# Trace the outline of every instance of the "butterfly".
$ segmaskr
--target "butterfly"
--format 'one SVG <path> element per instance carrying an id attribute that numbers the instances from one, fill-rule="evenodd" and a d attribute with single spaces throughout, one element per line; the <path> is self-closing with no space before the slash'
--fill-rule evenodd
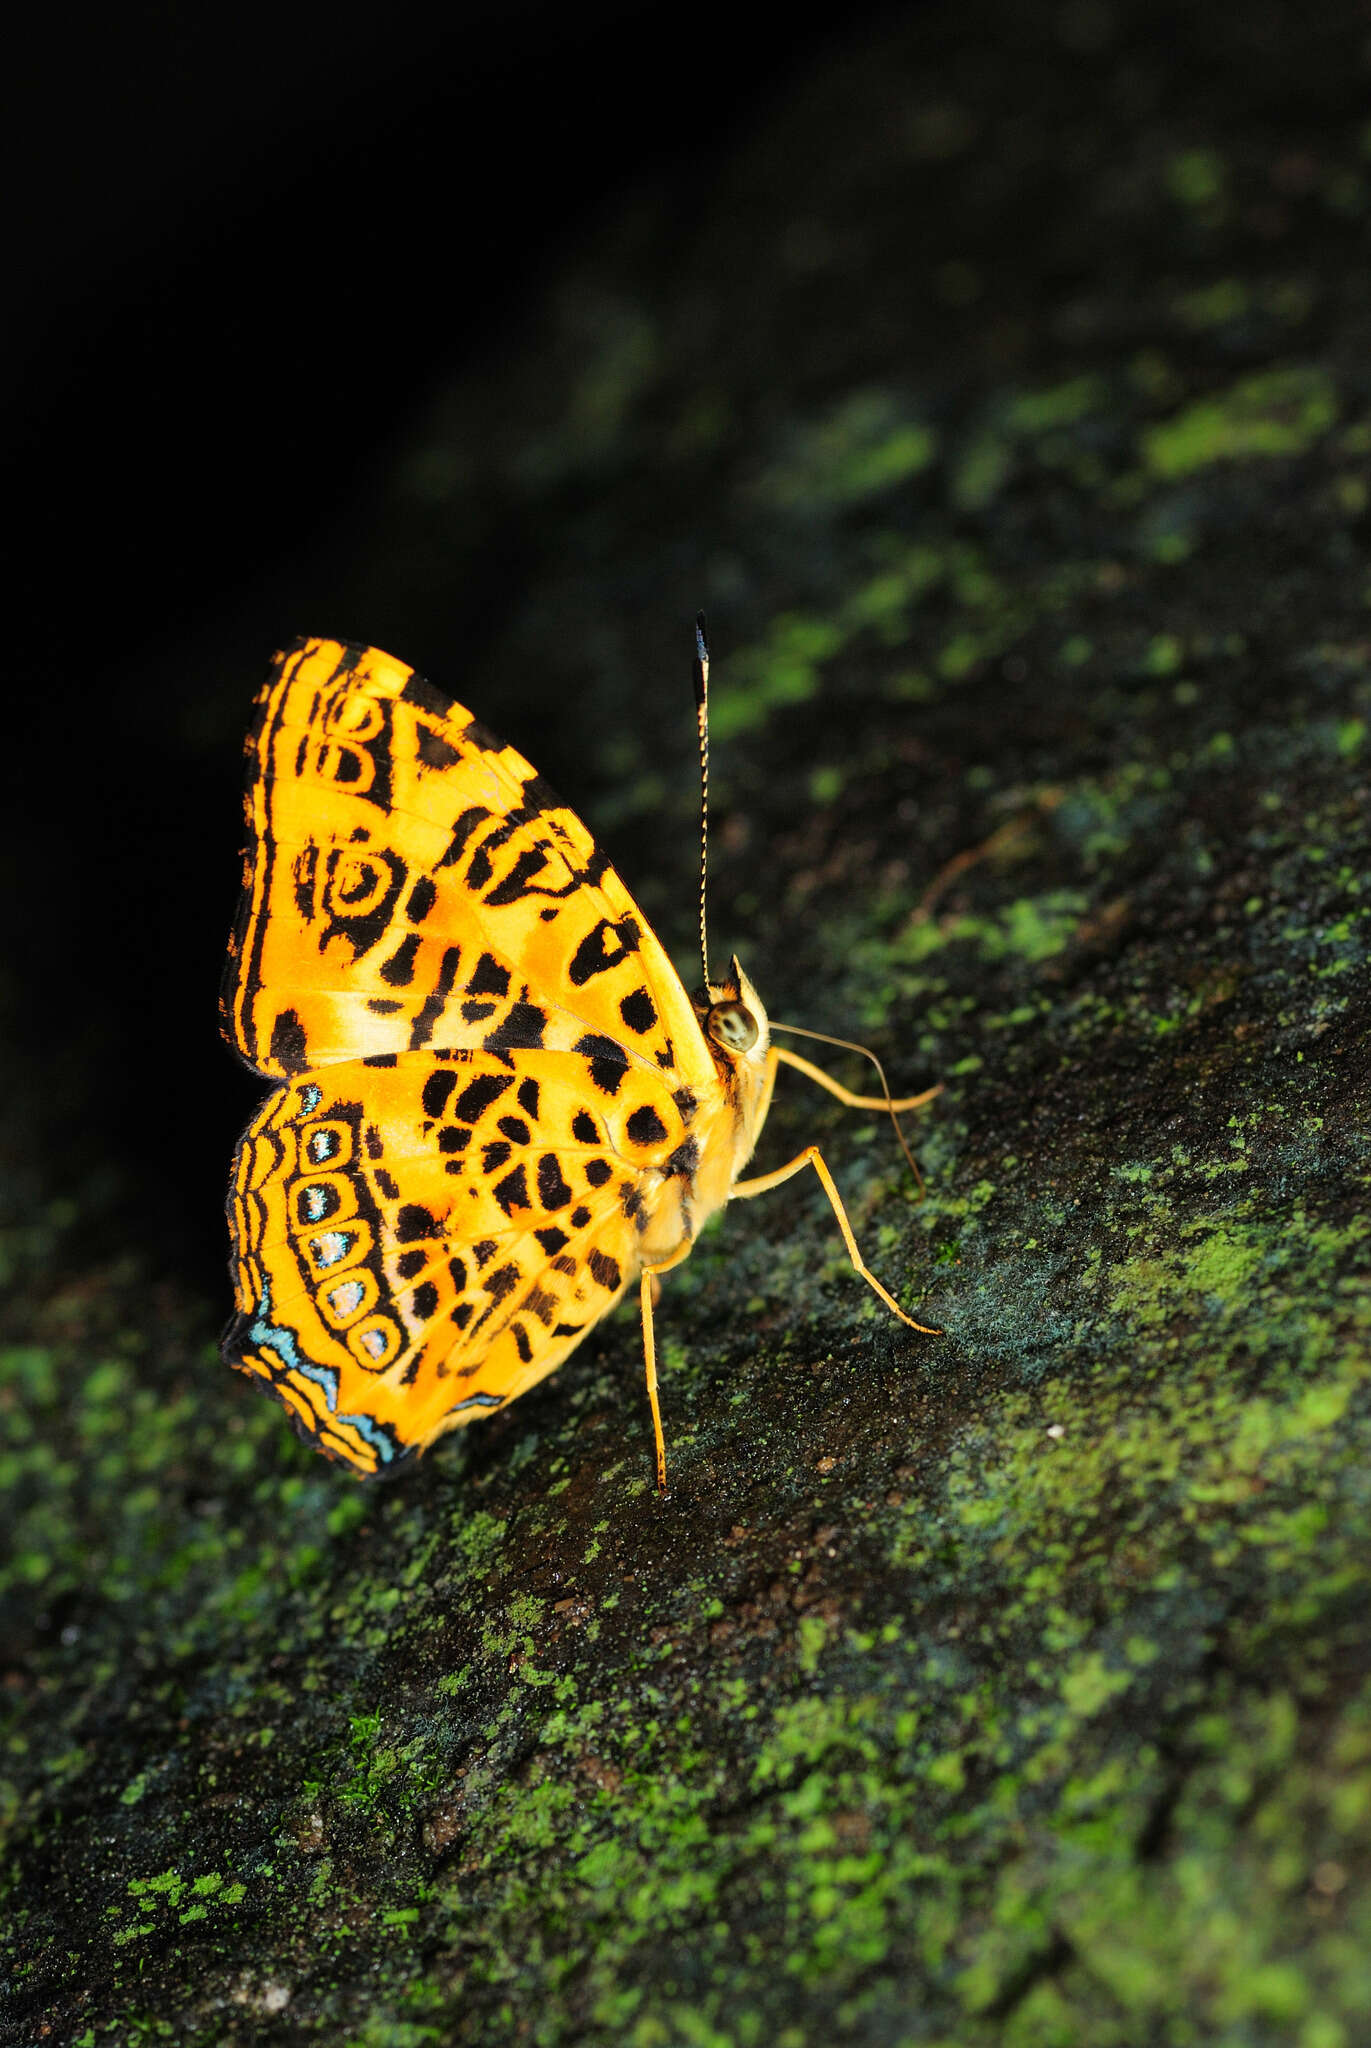
<path id="1" fill-rule="evenodd" d="M 222 1031 L 246 1062 L 273 1085 L 235 1152 L 229 1207 L 237 1311 L 222 1345 L 227 1361 L 271 1389 L 317 1448 L 362 1476 L 393 1470 L 447 1432 L 503 1407 L 555 1369 L 630 1288 L 639 1292 L 659 1487 L 666 1485 L 652 1321 L 657 1277 L 687 1257 L 703 1224 L 729 1200 L 760 1194 L 812 1164 L 834 1208 L 852 1263 L 901 1321 L 923 1331 L 865 1267 L 827 1166 L 813 1146 L 770 1174 L 741 1179 L 767 1114 L 779 1062 L 800 1070 L 852 1107 L 887 1108 L 890 1098 L 857 1097 L 771 1038 L 766 1011 L 737 959 L 693 999 L 603 851 L 523 757 L 412 670 L 377 649 L 306 637 L 275 657 L 246 743 L 248 847 L 221 1000 Z M 708 649 L 699 622 L 696 672 L 706 798 Z"/>

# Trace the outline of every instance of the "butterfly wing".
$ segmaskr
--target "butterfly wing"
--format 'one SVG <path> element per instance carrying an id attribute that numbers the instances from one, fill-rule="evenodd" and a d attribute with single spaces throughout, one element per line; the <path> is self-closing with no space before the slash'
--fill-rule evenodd
<path id="1" fill-rule="evenodd" d="M 587 1039 L 603 1038 L 605 1056 L 674 1075 L 673 1087 L 710 1086 L 716 1072 L 688 998 L 664 951 L 590 833 L 521 756 L 411 671 L 378 651 L 308 638 L 278 658 L 259 699 L 248 751 L 247 818 L 251 837 L 221 1005 L 224 1033 L 252 1066 L 278 1080 L 343 1060 L 430 1047 L 584 1049 Z"/>
<path id="2" fill-rule="evenodd" d="M 689 1001 L 665 954 L 592 838 L 521 757 L 389 656 L 311 639 L 280 656 L 261 696 L 249 748 L 248 820 L 252 835 L 221 1009 L 226 1036 L 254 1066 L 283 1083 L 261 1107 L 237 1152 L 230 1206 L 238 1313 L 224 1341 L 227 1359 L 270 1385 L 324 1451 L 366 1474 L 391 1467 L 444 1432 L 509 1401 L 556 1366 L 639 1273 L 690 1239 L 695 1169 L 724 1105 L 716 1071 Z"/>
<path id="3" fill-rule="evenodd" d="M 286 1084 L 268 1098 L 239 1145 L 231 1193 L 238 1313 L 224 1341 L 228 1360 L 270 1385 L 323 1450 L 365 1474 L 390 1467 L 446 1431 L 503 1405 L 553 1370 L 635 1279 L 652 1236 L 689 1236 L 688 1201 L 696 1147 L 662 1079 L 619 1065 L 612 1090 L 591 1083 L 587 1056 L 537 1049 L 516 1053 L 420 1051 L 332 1065 Z"/>

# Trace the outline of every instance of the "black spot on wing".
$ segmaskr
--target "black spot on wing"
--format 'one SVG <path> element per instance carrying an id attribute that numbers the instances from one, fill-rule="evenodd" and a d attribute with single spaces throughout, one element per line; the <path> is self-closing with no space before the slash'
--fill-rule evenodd
<path id="1" fill-rule="evenodd" d="M 636 1145 L 645 1146 L 664 1142 L 668 1135 L 667 1128 L 654 1108 L 649 1104 L 644 1104 L 630 1114 L 625 1127 L 630 1141 Z"/>
<path id="2" fill-rule="evenodd" d="M 521 1162 L 495 1186 L 493 1192 L 496 1200 L 506 1215 L 510 1217 L 515 1209 L 526 1209 L 532 1206 L 528 1194 L 525 1163 Z"/>
<path id="3" fill-rule="evenodd" d="M 559 1162 L 553 1153 L 544 1153 L 539 1159 L 537 1169 L 537 1183 L 540 1201 L 545 1210 L 553 1211 L 563 1207 L 572 1200 L 572 1192 L 562 1175 Z"/>
<path id="4" fill-rule="evenodd" d="M 557 793 L 541 775 L 536 772 L 525 780 L 521 789 L 523 812 L 530 820 L 546 812 L 563 808 L 561 800 Z M 560 831 L 560 825 L 554 823 L 554 829 Z"/>
<path id="5" fill-rule="evenodd" d="M 451 697 L 419 675 L 411 672 L 400 694 L 400 701 L 410 704 L 437 716 L 444 716 L 450 708 L 452 701 Z"/>
<path id="6" fill-rule="evenodd" d="M 582 986 L 598 975 L 618 965 L 632 952 L 638 950 L 641 938 L 639 926 L 630 914 L 616 921 L 601 918 L 579 945 L 568 966 L 569 978 L 575 986 Z"/>
<path id="7" fill-rule="evenodd" d="M 444 1125 L 438 1134 L 438 1144 L 440 1152 L 449 1155 L 465 1150 L 472 1138 L 472 1131 L 465 1126 Z"/>
<path id="8" fill-rule="evenodd" d="M 599 1129 L 594 1120 L 586 1111 L 578 1110 L 573 1118 L 572 1127 L 572 1135 L 582 1143 L 595 1144 L 600 1140 Z"/>
<path id="9" fill-rule="evenodd" d="M 481 1116 L 512 1084 L 512 1078 L 500 1075 L 479 1075 L 465 1087 L 454 1105 L 454 1115 L 468 1124 L 475 1124 Z"/>
<path id="10" fill-rule="evenodd" d="M 638 1035 L 646 1034 L 658 1021 L 656 1009 L 646 988 L 640 987 L 632 992 L 621 1001 L 619 1007 L 621 1017 L 628 1028 Z"/>
<path id="11" fill-rule="evenodd" d="M 417 1014 L 410 1034 L 409 1049 L 418 1049 L 431 1041 L 434 1026 L 443 1009 L 455 981 L 461 957 L 460 948 L 454 944 L 444 949 L 437 982 Z"/>
<path id="12" fill-rule="evenodd" d="M 397 1261 L 397 1275 L 402 1280 L 410 1279 L 422 1271 L 427 1262 L 428 1255 L 422 1249 L 402 1253 Z"/>
<path id="13" fill-rule="evenodd" d="M 634 1182 L 624 1181 L 620 1187 L 620 1203 L 624 1214 L 632 1220 L 640 1233 L 646 1229 L 648 1217 L 645 1205 L 638 1186 Z"/>
<path id="14" fill-rule="evenodd" d="M 400 1243 L 436 1237 L 442 1234 L 437 1220 L 427 1208 L 417 1204 L 406 1204 L 399 1209 L 396 1219 L 396 1235 Z"/>
<path id="15" fill-rule="evenodd" d="M 517 1092 L 517 1099 L 520 1107 L 530 1119 L 537 1123 L 539 1116 L 539 1082 L 532 1077 L 526 1077 L 519 1085 Z"/>
<path id="16" fill-rule="evenodd" d="M 498 753 L 503 751 L 503 742 L 479 719 L 471 718 L 460 735 L 463 742 L 481 751 Z"/>
<path id="17" fill-rule="evenodd" d="M 436 1313 L 439 1298 L 437 1287 L 431 1282 L 426 1282 L 414 1289 L 411 1298 L 411 1305 L 414 1316 L 420 1320 L 427 1321 Z"/>
<path id="18" fill-rule="evenodd" d="M 482 1154 L 481 1170 L 486 1177 L 506 1163 L 511 1155 L 511 1146 L 506 1142 L 502 1140 L 485 1144 Z"/>
<path id="19" fill-rule="evenodd" d="M 497 1128 L 513 1145 L 527 1145 L 531 1139 L 529 1125 L 521 1118 L 510 1115 L 498 1119 Z"/>
<path id="20" fill-rule="evenodd" d="M 556 1297 L 535 1285 L 530 1291 L 521 1305 L 522 1309 L 535 1315 L 545 1327 L 551 1327 L 558 1304 Z"/>
<path id="21" fill-rule="evenodd" d="M 476 968 L 467 985 L 467 993 L 474 996 L 494 996 L 502 998 L 508 994 L 510 983 L 510 971 L 488 952 L 483 952 L 478 960 Z"/>
<path id="22" fill-rule="evenodd" d="M 561 1251 L 569 1241 L 565 1233 L 553 1226 L 534 1231 L 534 1235 L 540 1246 L 549 1257 Z"/>
<path id="23" fill-rule="evenodd" d="M 295 1010 L 287 1009 L 278 1013 L 272 1027 L 269 1052 L 270 1059 L 289 1076 L 305 1071 L 307 1064 L 307 1040 L 304 1028 Z"/>
<path id="24" fill-rule="evenodd" d="M 433 909 L 437 894 L 436 886 L 428 876 L 421 876 L 414 883 L 405 908 L 407 917 L 415 924 L 422 923 Z"/>
<path id="25" fill-rule="evenodd" d="M 440 1070 L 431 1074 L 425 1081 L 421 1098 L 424 1111 L 428 1117 L 435 1120 L 441 1116 L 456 1085 L 456 1076 L 453 1072 Z"/>
<path id="26" fill-rule="evenodd" d="M 506 1298 L 519 1283 L 521 1276 L 518 1265 L 511 1262 L 493 1272 L 482 1284 L 491 1299 L 474 1326 L 477 1330 L 489 1317 L 498 1303 Z"/>
<path id="27" fill-rule="evenodd" d="M 587 1261 L 590 1272 L 599 1285 L 609 1291 L 617 1290 L 623 1282 L 619 1265 L 610 1257 L 593 1248 L 589 1253 Z"/>
<path id="28" fill-rule="evenodd" d="M 688 1126 L 694 1117 L 698 1106 L 697 1098 L 692 1090 L 686 1087 L 674 1091 L 672 1099 L 684 1124 Z"/>
<path id="29" fill-rule="evenodd" d="M 462 812 L 454 822 L 449 844 L 436 865 L 440 868 L 454 866 L 461 858 L 472 835 L 481 824 L 491 819 L 494 814 L 487 808 L 474 805 Z"/>
<path id="30" fill-rule="evenodd" d="M 588 1057 L 590 1078 L 596 1088 L 609 1095 L 616 1094 L 627 1070 L 627 1057 L 621 1045 L 615 1040 L 603 1034 L 587 1033 L 577 1041 L 573 1050 Z"/>
<path id="31" fill-rule="evenodd" d="M 483 1039 L 483 1048 L 488 1051 L 504 1051 L 510 1049 L 531 1049 L 542 1047 L 547 1018 L 544 1011 L 525 1001 L 516 1001 L 510 1008 L 504 1020 Z"/>
<path id="32" fill-rule="evenodd" d="M 605 1159 L 596 1158 L 586 1162 L 584 1170 L 587 1182 L 593 1187 L 603 1186 L 611 1177 L 612 1169 Z"/>
<path id="33" fill-rule="evenodd" d="M 436 731 L 421 724 L 417 728 L 416 750 L 420 761 L 427 767 L 442 770 L 456 765 L 461 760 L 460 751 Z"/>
<path id="34" fill-rule="evenodd" d="M 473 1244 L 472 1253 L 477 1265 L 478 1269 L 483 1269 L 497 1249 L 497 1241 L 487 1240 L 482 1240 Z"/>
<path id="35" fill-rule="evenodd" d="M 319 848 L 312 840 L 296 856 L 291 868 L 293 893 L 297 911 L 305 923 L 312 923 L 316 913 L 315 886 L 318 870 Z M 297 762 L 297 776 L 301 771 L 302 763 Z M 308 743 L 302 740 L 302 751 Z"/>
<path id="36" fill-rule="evenodd" d="M 508 874 L 483 899 L 494 908 L 518 902 L 528 891 L 532 878 L 548 865 L 546 854 L 534 847 L 519 854 Z M 473 871 L 476 864 L 473 860 Z"/>
<path id="37" fill-rule="evenodd" d="M 414 932 L 407 934 L 396 950 L 380 967 L 380 976 L 390 987 L 407 987 L 413 980 L 416 955 L 421 942 L 420 934 Z"/>
<path id="38" fill-rule="evenodd" d="M 372 1068 L 394 1068 L 397 1064 L 397 1055 L 393 1053 L 378 1053 L 365 1056 L 362 1063 Z"/>

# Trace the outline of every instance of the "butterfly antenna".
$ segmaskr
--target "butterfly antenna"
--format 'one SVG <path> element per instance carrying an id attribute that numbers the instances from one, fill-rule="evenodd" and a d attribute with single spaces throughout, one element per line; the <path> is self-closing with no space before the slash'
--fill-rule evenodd
<path id="1" fill-rule="evenodd" d="M 696 651 L 694 665 L 694 679 L 701 781 L 701 852 L 699 908 L 699 933 L 704 985 L 707 996 L 710 986 L 706 915 L 707 855 L 708 845 L 708 682 L 710 661 L 704 612 L 698 612 L 695 621 Z"/>
<path id="2" fill-rule="evenodd" d="M 898 1117 L 882 1063 L 874 1052 L 866 1046 L 806 1028 L 772 1021 L 768 1024 L 770 1031 L 808 1038 L 859 1054 L 871 1061 L 879 1075 L 886 1108 L 890 1116 L 899 1143 L 916 1181 L 920 1199 L 926 1195 L 926 1187 L 922 1173 L 907 1141 Z"/>

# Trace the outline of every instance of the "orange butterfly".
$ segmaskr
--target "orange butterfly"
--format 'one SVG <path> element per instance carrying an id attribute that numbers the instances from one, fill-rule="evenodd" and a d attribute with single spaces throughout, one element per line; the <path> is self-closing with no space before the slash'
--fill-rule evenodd
<path id="1" fill-rule="evenodd" d="M 898 1103 L 852 1095 L 798 1056 L 771 1044 L 766 1012 L 738 963 L 692 1001 L 652 930 L 585 827 L 520 755 L 415 673 L 377 650 L 306 638 L 275 659 L 247 744 L 249 849 L 221 1003 L 224 1034 L 256 1071 L 278 1083 L 246 1130 L 235 1157 L 229 1210 L 238 1311 L 223 1343 L 226 1360 L 270 1386 L 318 1448 L 364 1475 L 391 1469 L 448 1431 L 505 1405 L 554 1369 L 636 1281 L 639 1289 L 660 1486 L 666 1483 L 651 1320 L 655 1277 L 686 1258 L 703 1223 L 729 1200 L 764 1192 L 812 1163 L 832 1203 L 853 1264 L 902 1322 L 922 1331 L 864 1266 L 829 1171 L 813 1146 L 773 1173 L 740 1181 L 767 1113 L 779 1061 L 801 1070 L 851 1107 L 915 1107 L 938 1090 Z M 701 630 L 697 674 L 703 765 L 708 654 Z"/>

